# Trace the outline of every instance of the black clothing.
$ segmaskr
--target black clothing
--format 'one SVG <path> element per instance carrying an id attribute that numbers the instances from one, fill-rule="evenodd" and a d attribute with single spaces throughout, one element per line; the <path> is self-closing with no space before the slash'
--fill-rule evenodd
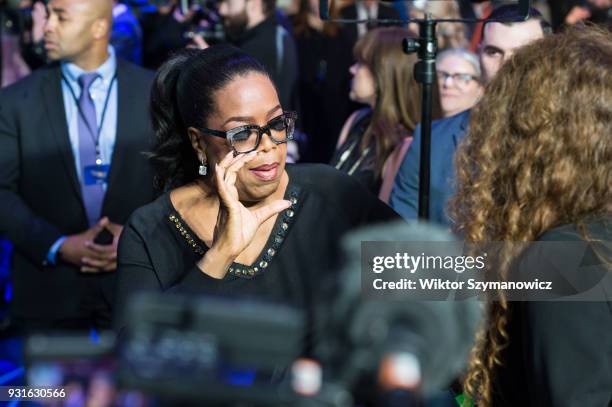
<path id="1" fill-rule="evenodd" d="M 15 247 L 12 268 L 13 295 L 11 307 L 12 318 L 22 321 L 40 321 L 32 323 L 38 328 L 66 326 L 63 320 L 84 320 L 90 318 L 99 322 L 98 327 L 110 327 L 110 305 L 115 273 L 84 274 L 75 266 L 59 260 L 56 266 L 47 265 L 47 256 L 51 247 L 60 237 L 83 232 L 89 228 L 74 161 L 63 102 L 60 65 L 56 63 L 37 70 L 29 76 L 0 92 L 0 234 L 12 241 Z M 115 144 L 101 216 L 108 216 L 111 222 L 123 225 L 133 210 L 153 200 L 155 196 L 152 169 L 142 152 L 150 150 L 152 136 L 147 105 L 142 102 L 150 92 L 152 74 L 130 63 L 117 59 L 117 128 Z"/>
<path id="2" fill-rule="evenodd" d="M 300 71 L 299 81 L 300 115 L 301 128 L 309 137 L 309 150 L 303 154 L 300 150 L 301 161 L 328 163 L 333 155 L 337 140 L 344 122 L 349 115 L 351 108 L 351 103 L 349 99 L 350 85 L 349 69 L 353 61 L 352 46 L 339 31 L 334 37 L 307 27 L 295 35 Z"/>
<path id="3" fill-rule="evenodd" d="M 375 177 L 375 146 L 371 142 L 369 147 L 364 150 L 361 149 L 361 145 L 364 134 L 370 124 L 372 117 L 372 112 L 369 108 L 357 114 L 359 114 L 352 125 L 344 142 L 335 152 L 330 164 L 340 170 L 347 173 L 356 179 L 374 195 L 378 195 L 382 182 L 382 177 Z"/>
<path id="4" fill-rule="evenodd" d="M 298 70 L 296 48 L 292 37 L 282 26 L 277 23 L 276 17 L 273 15 L 256 26 L 246 31 L 238 38 L 229 40 L 231 43 L 263 64 L 270 75 L 277 88 L 282 107 L 286 110 L 295 110 L 297 106 L 297 86 Z"/>
<path id="5" fill-rule="evenodd" d="M 45 65 L 46 61 L 46 51 L 44 47 L 44 41 L 40 41 L 36 43 L 30 41 L 26 41 L 22 38 L 20 42 L 20 49 L 21 55 L 24 61 L 27 64 L 31 71 L 33 71 Z"/>
<path id="6" fill-rule="evenodd" d="M 508 323 L 509 345 L 502 353 L 503 366 L 497 369 L 495 373 L 493 406 L 553 406 L 557 407 L 572 406 L 609 406 L 612 401 L 612 292 L 603 288 L 608 300 L 597 302 L 558 301 L 510 302 Z M 525 253 L 519 260 L 518 267 L 535 271 L 532 261 L 539 266 L 550 264 L 546 259 L 558 259 L 561 254 L 557 245 L 555 249 L 547 249 L 537 253 Z M 607 241 L 608 252 L 599 254 L 612 258 L 609 245 L 612 237 L 612 217 L 588 223 L 588 232 L 591 238 Z M 574 225 L 565 225 L 546 232 L 538 241 L 578 242 L 584 240 Z M 602 272 L 610 272 L 609 268 L 589 249 L 580 263 L 594 265 Z M 598 244 L 598 250 L 604 247 Z"/>
<path id="7" fill-rule="evenodd" d="M 164 62 L 168 60 L 172 53 L 183 48 L 187 45 L 188 41 L 184 38 L 184 34 L 189 30 L 190 24 L 187 22 L 178 22 L 174 17 L 172 12 L 165 14 L 161 14 L 157 12 L 144 13 L 141 17 L 141 21 L 143 37 L 143 48 L 142 52 L 143 66 L 147 68 L 155 70 L 159 68 Z"/>
<path id="8" fill-rule="evenodd" d="M 325 165 L 286 165 L 289 181 L 285 198 L 295 202 L 292 207 L 279 214 L 264 250 L 250 267 L 234 263 L 226 276 L 220 280 L 208 276 L 200 271 L 196 264 L 208 248 L 190 229 L 173 207 L 168 193 L 134 213 L 123 232 L 118 253 L 118 277 L 115 308 L 119 312 L 125 308 L 125 303 L 135 292 L 145 290 L 159 292 L 207 292 L 219 295 L 248 297 L 310 309 L 313 296 L 339 265 L 338 251 L 341 235 L 357 226 L 399 218 L 397 214 L 375 197 L 370 195 L 358 183 Z M 122 326 L 121 316 L 118 315 L 117 326 Z"/>

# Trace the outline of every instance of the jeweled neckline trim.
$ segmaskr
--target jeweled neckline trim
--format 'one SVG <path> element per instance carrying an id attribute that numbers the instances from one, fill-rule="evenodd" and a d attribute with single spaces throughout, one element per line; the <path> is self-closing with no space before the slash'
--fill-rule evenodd
<path id="1" fill-rule="evenodd" d="M 236 277 L 248 279 L 253 278 L 266 271 L 276 254 L 277 254 L 290 230 L 293 221 L 296 217 L 299 206 L 299 187 L 288 186 L 288 199 L 292 204 L 291 206 L 279 214 L 269 238 L 263 251 L 251 266 L 244 265 L 239 263 L 232 263 L 228 270 L 228 274 Z M 177 211 L 173 207 L 172 212 L 167 219 L 172 223 L 186 242 L 191 248 L 193 252 L 200 256 L 204 255 L 208 249 L 205 245 L 190 228 Z"/>

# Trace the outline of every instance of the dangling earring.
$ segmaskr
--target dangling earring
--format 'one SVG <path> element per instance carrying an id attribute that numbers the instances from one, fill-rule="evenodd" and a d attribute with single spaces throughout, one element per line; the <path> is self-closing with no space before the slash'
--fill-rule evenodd
<path id="1" fill-rule="evenodd" d="M 199 167 L 198 171 L 199 175 L 205 176 L 206 174 L 207 176 L 207 168 L 206 164 L 205 164 L 203 159 L 200 160 L 201 164 Z"/>

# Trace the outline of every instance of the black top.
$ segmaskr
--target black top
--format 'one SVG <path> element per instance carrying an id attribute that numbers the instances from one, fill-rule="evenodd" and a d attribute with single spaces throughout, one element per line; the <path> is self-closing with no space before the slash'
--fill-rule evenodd
<path id="1" fill-rule="evenodd" d="M 368 108 L 359 112 L 348 132 L 346 139 L 334 154 L 330 164 L 340 170 L 347 173 L 359 181 L 373 194 L 378 195 L 382 182 L 382 177 L 375 177 L 375 148 L 373 140 L 365 150 L 361 148 L 363 137 L 372 120 L 372 110 Z"/>
<path id="2" fill-rule="evenodd" d="M 298 67 L 296 46 L 292 37 L 277 21 L 276 16 L 272 15 L 253 28 L 247 30 L 238 38 L 228 38 L 231 43 L 260 62 L 266 69 L 276 86 L 282 107 L 286 110 L 295 110 L 297 102 L 297 85 Z"/>
<path id="3" fill-rule="evenodd" d="M 207 248 L 175 210 L 167 193 L 152 203 L 137 210 L 125 226 L 120 241 L 118 255 L 118 279 L 115 308 L 122 311 L 125 300 L 137 291 L 211 293 L 218 295 L 249 297 L 310 309 L 311 297 L 322 285 L 325 279 L 337 268 L 340 236 L 356 226 L 399 218 L 395 212 L 365 190 L 355 181 L 341 173 L 323 165 L 287 165 L 289 180 L 285 198 L 292 200 L 293 206 L 279 214 L 264 250 L 252 265 L 233 264 L 228 274 L 221 281 L 208 276 L 200 271 L 196 264 L 202 257 Z"/>
<path id="4" fill-rule="evenodd" d="M 561 301 L 509 302 L 510 317 L 508 322 L 509 346 L 503 352 L 502 358 L 504 365 L 496 371 L 493 406 L 593 406 L 609 406 L 612 401 L 612 292 L 609 285 L 601 287 L 608 301 L 590 302 Z M 602 239 L 606 244 L 597 246 L 599 254 L 606 256 L 609 262 L 611 257 L 612 217 L 588 223 L 588 233 L 592 239 Z M 534 270 L 526 261 L 541 265 L 549 264 L 546 259 L 560 258 L 559 245 L 541 246 L 542 250 L 521 256 L 520 266 Z M 574 242 L 584 240 L 574 225 L 565 225 L 553 229 L 544 234 L 538 241 L 553 241 Z M 589 249 L 582 260 L 581 264 L 595 265 L 599 271 L 610 270 L 594 252 Z"/>
<path id="5" fill-rule="evenodd" d="M 140 21 L 142 25 L 143 39 L 143 65 L 147 68 L 156 70 L 166 61 L 169 59 L 172 53 L 180 49 L 184 48 L 187 43 L 183 34 L 189 30 L 189 23 L 176 21 L 173 11 L 167 14 L 162 14 L 156 11 L 154 12 L 143 12 L 140 17 Z"/>

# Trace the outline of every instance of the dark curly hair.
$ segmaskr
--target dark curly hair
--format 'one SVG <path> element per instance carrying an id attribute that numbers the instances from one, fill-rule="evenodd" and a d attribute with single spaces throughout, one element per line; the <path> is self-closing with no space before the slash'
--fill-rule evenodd
<path id="1" fill-rule="evenodd" d="M 156 185 L 164 191 L 192 182 L 197 177 L 198 159 L 189 139 L 187 128 L 192 127 L 206 127 L 207 120 L 215 109 L 214 94 L 237 76 L 243 76 L 251 72 L 257 72 L 269 77 L 268 73 L 258 61 L 236 48 L 226 45 L 218 45 L 204 50 L 186 49 L 179 51 L 160 67 L 156 74 L 151 92 L 150 109 L 155 137 L 155 144 L 149 157 L 156 172 Z"/>

